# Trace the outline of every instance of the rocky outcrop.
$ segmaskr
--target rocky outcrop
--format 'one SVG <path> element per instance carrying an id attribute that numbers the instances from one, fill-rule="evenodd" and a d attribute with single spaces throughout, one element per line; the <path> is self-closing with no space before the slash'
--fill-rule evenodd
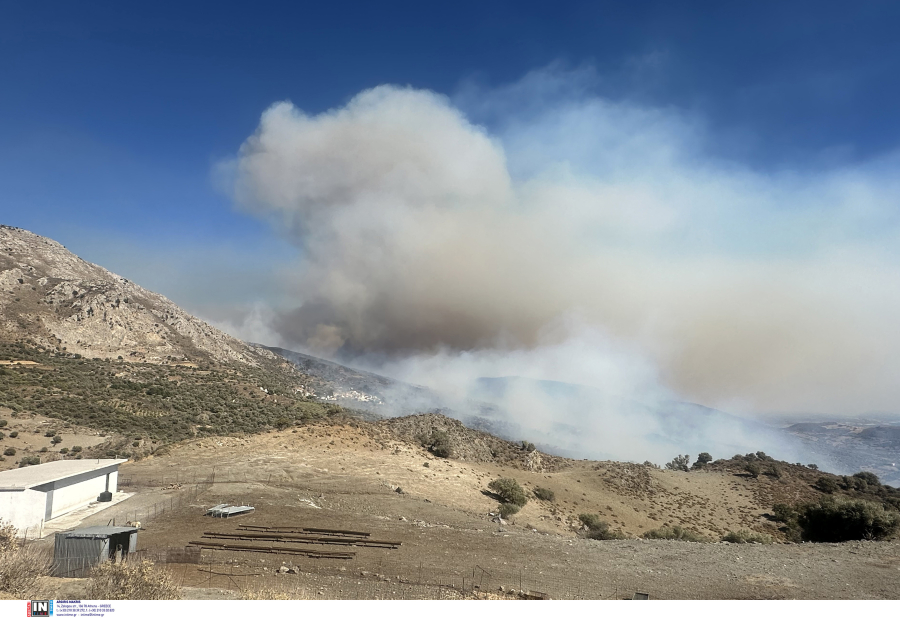
<path id="1" fill-rule="evenodd" d="M 258 364 L 262 358 L 276 356 L 263 348 L 253 348 L 187 313 L 162 295 L 150 291 L 97 265 L 84 261 L 57 242 L 18 228 L 0 226 L 0 338 L 28 340 L 52 350 L 94 358 L 113 358 L 154 363 L 189 362 L 201 360 Z"/>

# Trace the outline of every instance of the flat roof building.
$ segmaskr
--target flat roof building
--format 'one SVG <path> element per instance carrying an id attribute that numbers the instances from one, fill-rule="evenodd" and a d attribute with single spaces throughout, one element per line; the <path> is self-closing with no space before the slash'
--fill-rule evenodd
<path id="1" fill-rule="evenodd" d="M 100 499 L 102 493 L 117 491 L 118 466 L 128 459 L 84 459 L 80 460 L 62 460 L 0 472 L 0 517 L 16 526 L 23 535 L 28 528 L 42 527 L 43 523 Z"/>

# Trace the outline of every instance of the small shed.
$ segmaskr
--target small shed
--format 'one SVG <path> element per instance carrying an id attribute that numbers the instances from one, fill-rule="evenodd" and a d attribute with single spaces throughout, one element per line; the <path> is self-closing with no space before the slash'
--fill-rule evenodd
<path id="1" fill-rule="evenodd" d="M 86 577 L 91 568 L 98 564 L 109 560 L 120 561 L 136 551 L 137 535 L 138 529 L 130 526 L 94 526 L 55 534 L 53 567 L 52 574 L 58 577 Z"/>

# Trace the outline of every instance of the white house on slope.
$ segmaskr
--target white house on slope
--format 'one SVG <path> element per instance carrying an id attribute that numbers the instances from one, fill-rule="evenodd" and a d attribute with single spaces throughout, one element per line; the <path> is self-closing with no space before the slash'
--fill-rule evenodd
<path id="1" fill-rule="evenodd" d="M 83 459 L 79 460 L 62 460 L 0 472 L 0 518 L 11 523 L 22 531 L 36 526 L 98 500 L 103 492 L 115 493 L 117 489 L 118 466 L 128 459 Z"/>

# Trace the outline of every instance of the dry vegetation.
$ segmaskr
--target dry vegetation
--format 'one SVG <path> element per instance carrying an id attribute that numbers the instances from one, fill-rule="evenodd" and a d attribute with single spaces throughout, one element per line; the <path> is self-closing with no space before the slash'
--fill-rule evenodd
<path id="1" fill-rule="evenodd" d="M 109 561 L 92 568 L 86 598 L 93 599 L 118 600 L 171 600 L 181 598 L 180 590 L 169 571 L 154 568 L 153 563 L 147 560 L 134 560 L 120 563 Z"/>
<path id="2" fill-rule="evenodd" d="M 44 549 L 31 546 L 20 546 L 16 538 L 16 528 L 0 519 L 0 593 L 16 598 L 26 598 L 35 596 L 39 579 L 49 572 L 49 557 Z"/>
<path id="3" fill-rule="evenodd" d="M 284 427 L 347 413 L 341 406 L 318 402 L 299 393 L 299 380 L 288 365 L 267 371 L 257 367 L 213 364 L 197 367 L 174 364 L 157 364 L 78 358 L 74 355 L 60 355 L 22 342 L 0 342 L 0 359 L 35 363 L 0 365 L 0 423 L 7 422 L 0 432 L 0 452 L 13 448 L 2 469 L 39 457 L 41 461 L 88 456 L 142 458 L 173 442 L 198 436 L 249 433 Z"/>

